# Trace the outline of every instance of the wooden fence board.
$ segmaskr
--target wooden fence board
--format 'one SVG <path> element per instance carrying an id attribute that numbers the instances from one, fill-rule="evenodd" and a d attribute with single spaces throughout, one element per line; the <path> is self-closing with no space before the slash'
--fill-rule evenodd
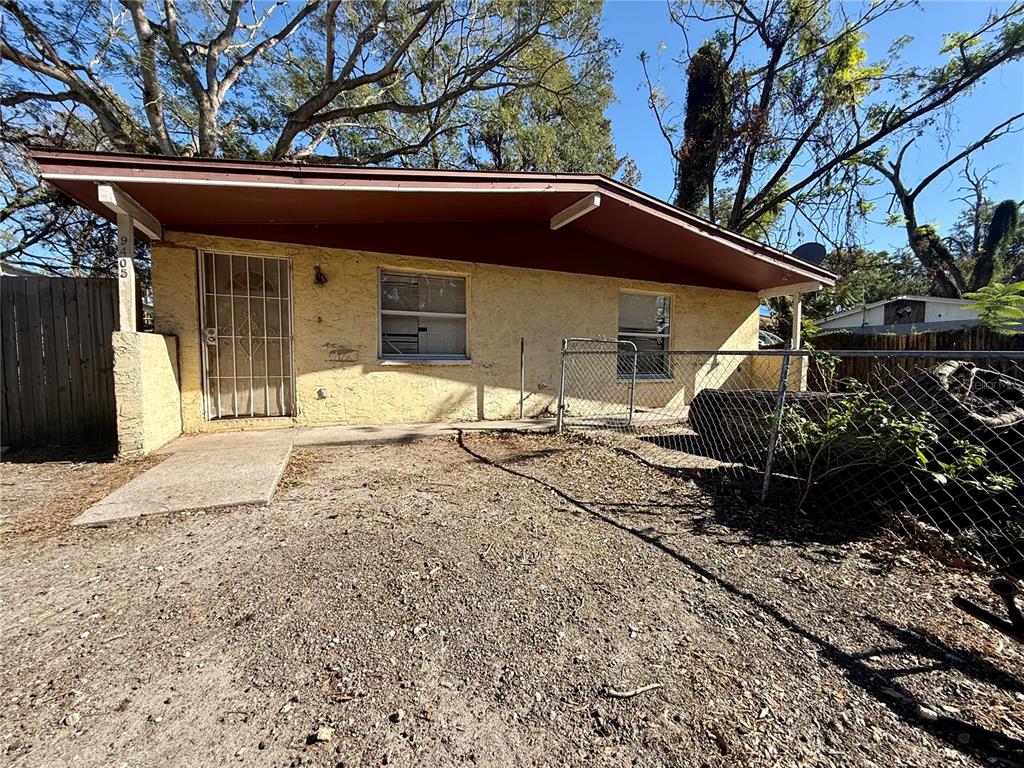
<path id="1" fill-rule="evenodd" d="M 87 281 L 78 281 L 76 285 L 78 300 L 80 347 L 82 358 L 81 378 L 85 395 L 85 407 L 82 416 L 86 432 L 91 433 L 97 430 L 99 423 L 99 405 L 96 394 L 97 388 L 96 360 L 98 356 L 96 348 L 98 340 L 96 330 L 92 324 L 91 298 Z"/>
<path id="2" fill-rule="evenodd" d="M 57 359 L 60 354 L 56 347 L 56 325 L 52 300 L 52 282 L 48 279 L 39 283 L 39 305 L 41 340 L 43 348 L 43 395 L 47 410 L 47 444 L 56 445 L 61 444 L 61 423 L 59 381 Z"/>
<path id="3" fill-rule="evenodd" d="M 18 397 L 8 397 L 8 392 L 15 393 L 18 388 L 18 365 L 16 341 L 16 331 L 15 291 L 21 287 L 4 280 L 0 280 L 0 350 L 2 350 L 2 379 L 0 385 L 3 396 L 3 407 L 0 413 L 3 422 L 0 426 L 0 444 L 10 445 L 11 435 L 19 435 L 22 431 L 22 409 Z"/>
<path id="4" fill-rule="evenodd" d="M 32 445 L 34 428 L 36 421 L 34 396 L 29 389 L 30 367 L 28 360 L 28 333 L 25 329 L 27 318 L 27 281 L 18 281 L 0 278 L 0 282 L 11 288 L 13 311 L 15 318 L 15 333 L 13 341 L 15 351 L 10 354 L 17 362 L 18 367 L 14 374 L 13 388 L 7 391 L 8 406 L 12 411 L 17 410 L 20 415 L 23 439 Z M 14 445 L 16 440 L 12 437 L 9 444 Z M 25 341 L 18 342 L 23 336 Z M 6 350 L 3 356 L 8 357 Z"/>
<path id="5" fill-rule="evenodd" d="M 68 354 L 68 338 L 66 320 L 66 310 L 63 287 L 63 278 L 54 278 L 49 281 L 50 295 L 50 306 L 53 329 L 53 354 L 55 365 L 58 408 L 60 422 L 59 439 L 60 444 L 72 444 L 74 431 L 73 426 L 74 421 L 71 402 L 71 375 Z"/>
<path id="6" fill-rule="evenodd" d="M 0 383 L 3 387 L 0 415 L 3 419 L 2 441 L 5 446 L 22 447 L 108 441 L 116 435 L 116 407 L 114 401 L 112 335 L 117 303 L 117 281 L 105 279 L 30 277 L 3 277 L 0 281 L 1 358 Z"/>
<path id="7" fill-rule="evenodd" d="M 921 352 L 920 356 L 910 358 L 854 357 L 842 357 L 834 374 L 836 380 L 851 378 L 874 387 L 884 387 L 933 367 L 940 362 L 926 355 L 930 351 L 1024 351 L 1024 334 L 1002 334 L 980 326 L 959 329 L 911 334 L 862 334 L 838 332 L 817 335 L 810 341 L 814 348 L 822 351 L 845 350 L 861 350 L 878 351 L 881 355 L 889 351 Z M 812 363 L 808 378 L 808 388 L 819 389 L 825 385 L 825 373 Z M 974 360 L 979 366 L 1008 372 L 1014 364 L 996 359 Z"/>
<path id="8" fill-rule="evenodd" d="M 815 336 L 811 341 L 815 348 L 825 350 L 848 349 L 921 351 L 936 350 L 1013 351 L 1024 350 L 1024 334 L 1001 334 L 979 325 L 961 329 L 911 334 L 862 334 L 838 332 L 824 333 Z"/>
<path id="9" fill-rule="evenodd" d="M 82 355 L 80 347 L 80 335 L 78 319 L 78 302 L 76 281 L 70 278 L 61 280 L 64 296 L 68 342 L 68 353 L 71 397 L 73 418 L 71 439 L 73 444 L 84 442 L 87 434 L 86 425 L 82 415 L 85 411 L 85 391 L 79 384 L 82 368 Z"/>
<path id="10" fill-rule="evenodd" d="M 48 440 L 48 418 L 45 385 L 45 366 L 39 303 L 39 281 L 30 280 L 26 287 L 25 316 L 24 333 L 20 335 L 19 348 L 25 340 L 28 379 L 26 395 L 33 399 L 33 409 L 36 417 L 33 424 L 32 439 L 35 444 L 46 444 Z"/>
<path id="11" fill-rule="evenodd" d="M 111 340 L 114 332 L 119 330 L 118 285 L 114 279 L 101 284 L 102 305 L 105 319 L 104 331 L 106 339 Z M 108 343 L 105 349 L 105 375 L 104 380 L 106 391 L 107 421 L 114 426 L 114 431 L 116 435 L 116 401 L 114 385 L 114 364 L 112 343 Z M 136 317 L 141 318 L 141 309 Z"/>

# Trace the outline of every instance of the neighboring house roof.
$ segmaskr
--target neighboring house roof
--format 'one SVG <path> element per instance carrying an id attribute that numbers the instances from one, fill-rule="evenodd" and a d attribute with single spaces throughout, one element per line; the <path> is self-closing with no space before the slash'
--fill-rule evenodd
<path id="1" fill-rule="evenodd" d="M 867 304 L 859 307 L 830 315 L 822 319 L 820 322 L 826 322 L 851 316 L 856 314 L 860 314 L 864 311 L 896 301 L 905 301 L 912 300 L 948 304 L 958 306 L 962 306 L 973 303 L 970 299 L 940 297 L 917 295 L 901 295 Z"/>
<path id="2" fill-rule="evenodd" d="M 5 261 L 0 261 L 0 275 L 7 276 L 48 276 L 47 274 L 32 270 L 16 265 L 11 264 Z"/>
<path id="3" fill-rule="evenodd" d="M 378 168 L 186 158 L 35 149 L 30 152 L 45 179 L 79 202 L 106 216 L 112 213 L 97 200 L 96 184 L 115 184 L 159 220 L 165 230 L 401 254 L 756 291 L 800 286 L 806 289 L 835 284 L 834 273 L 731 231 L 601 175 Z M 451 224 L 459 224 L 459 241 L 453 243 Z"/>

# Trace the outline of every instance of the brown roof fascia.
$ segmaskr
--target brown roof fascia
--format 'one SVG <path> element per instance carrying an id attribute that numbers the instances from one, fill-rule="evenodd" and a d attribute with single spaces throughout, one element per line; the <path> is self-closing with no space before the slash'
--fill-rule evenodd
<path id="1" fill-rule="evenodd" d="M 28 152 L 44 169 L 44 178 L 66 173 L 71 176 L 104 175 L 127 180 L 157 178 L 166 183 L 201 183 L 220 182 L 228 186 L 283 184 L 299 187 L 312 186 L 407 188 L 411 191 L 442 191 L 446 189 L 465 189 L 467 184 L 483 192 L 580 192 L 601 191 L 630 206 L 672 221 L 705 236 L 722 241 L 746 255 L 778 264 L 783 268 L 799 272 L 826 285 L 834 285 L 837 275 L 823 268 L 724 228 L 603 175 L 593 174 L 426 169 L 403 169 L 292 162 L 244 161 L 216 158 L 175 158 L 142 154 L 112 153 L 33 147 Z"/>

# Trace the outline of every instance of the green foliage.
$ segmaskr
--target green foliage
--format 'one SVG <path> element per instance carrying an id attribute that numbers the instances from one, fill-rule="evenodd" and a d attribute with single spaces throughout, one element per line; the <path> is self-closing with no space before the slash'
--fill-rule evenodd
<path id="1" fill-rule="evenodd" d="M 861 103 L 870 93 L 878 88 L 880 80 L 885 74 L 886 66 L 880 63 L 871 64 L 867 63 L 867 53 L 863 46 L 868 37 L 866 33 L 849 30 L 833 42 L 826 45 L 822 57 L 821 66 L 823 70 L 823 87 L 827 89 L 827 98 L 839 104 L 851 107 Z"/>
<path id="2" fill-rule="evenodd" d="M 892 254 L 886 251 L 872 251 L 861 248 L 834 249 L 825 258 L 822 265 L 840 276 L 835 286 L 804 297 L 803 308 L 805 320 L 819 320 L 833 314 L 899 295 L 928 293 L 929 285 L 927 278 L 911 253 L 905 250 Z M 778 319 L 781 334 L 788 335 L 791 324 L 791 310 L 788 298 L 769 299 L 769 304 Z M 808 335 L 805 330 L 805 338 L 813 338 L 813 333 Z"/>
<path id="3" fill-rule="evenodd" d="M 713 188 L 720 155 L 731 133 L 732 89 L 728 67 L 724 60 L 719 46 L 712 42 L 705 42 L 691 58 L 687 68 L 687 94 L 684 123 L 684 142 L 678 153 L 675 183 L 676 205 L 686 210 L 697 211 L 714 197 Z"/>
<path id="4" fill-rule="evenodd" d="M 945 238 L 934 225 L 917 226 L 910 234 L 910 243 L 921 262 L 930 264 L 929 277 L 933 284 L 927 292 L 955 297 L 980 289 L 994 281 L 1009 282 L 1024 280 L 1024 222 L 1019 212 L 1019 204 L 1013 200 L 1005 200 L 997 204 L 986 198 L 984 192 L 987 178 L 964 172 L 972 188 L 972 193 Z"/>
<path id="5" fill-rule="evenodd" d="M 910 245 L 912 250 L 918 257 L 922 264 L 930 265 L 930 278 L 935 282 L 939 272 L 943 274 L 956 271 L 956 262 L 946 242 L 940 235 L 935 227 L 931 225 L 922 225 L 914 229 L 910 234 Z"/>
<path id="6" fill-rule="evenodd" d="M 608 56 L 604 56 L 584 73 L 573 73 L 567 62 L 559 60 L 555 50 L 538 57 L 533 65 L 545 86 L 537 89 L 516 90 L 494 96 L 482 96 L 471 102 L 465 148 L 462 152 L 465 164 L 483 169 L 527 171 L 601 173 L 612 177 L 626 166 L 628 159 L 616 155 L 610 123 L 604 112 L 614 100 Z"/>
<path id="7" fill-rule="evenodd" d="M 812 415 L 798 405 L 785 406 L 781 416 L 777 454 L 788 470 L 800 478 L 803 486 L 799 506 L 803 507 L 811 493 L 817 488 L 856 473 L 875 472 L 878 479 L 887 474 L 896 477 L 904 486 L 912 475 L 924 483 L 945 486 L 954 485 L 988 493 L 998 493 L 1014 487 L 1013 479 L 993 473 L 987 465 L 988 453 L 984 447 L 962 439 L 953 439 L 928 412 L 915 413 L 872 391 L 859 381 L 847 379 L 838 383 L 839 396 L 829 399 L 823 416 Z M 834 356 L 819 352 L 815 358 L 829 381 L 838 361 Z"/>
<path id="8" fill-rule="evenodd" d="M 685 36 L 697 28 L 714 44 L 705 43 L 688 61 L 684 121 L 665 84 L 649 69 L 647 57 L 641 57 L 652 111 L 676 165 L 678 206 L 709 214 L 726 227 L 761 240 L 781 241 L 806 223 L 828 238 L 845 236 L 872 211 L 863 188 L 877 178 L 866 159 L 895 142 L 941 127 L 939 116 L 995 69 L 1024 57 L 1024 5 L 1019 0 L 994 12 L 973 31 L 950 36 L 937 54 L 938 66 L 921 66 L 906 58 L 909 36 L 900 36 L 875 58 L 869 57 L 867 39 L 877 31 L 913 23 L 914 0 L 881 0 L 843 7 L 811 0 L 778 0 L 762 4 L 731 0 L 669 0 L 669 15 Z M 707 173 L 711 157 L 715 160 L 713 174 Z"/>
<path id="9" fill-rule="evenodd" d="M 977 286 L 986 284 L 992 280 L 994 274 L 1000 269 L 1018 231 L 1020 223 L 1019 208 L 1015 200 L 1004 200 L 995 207 L 986 231 L 982 248 L 973 272 L 973 283 Z"/>
<path id="10" fill-rule="evenodd" d="M 804 341 L 803 347 L 813 350 L 813 344 L 811 340 L 819 334 L 822 330 L 819 324 L 814 319 L 807 317 L 803 317 L 801 324 L 801 336 Z"/>
<path id="11" fill-rule="evenodd" d="M 995 282 L 976 291 L 963 294 L 965 298 L 971 299 L 974 303 L 967 307 L 979 311 L 979 321 L 982 325 L 1001 332 L 1015 334 L 1024 332 L 1024 280 L 1008 284 Z"/>

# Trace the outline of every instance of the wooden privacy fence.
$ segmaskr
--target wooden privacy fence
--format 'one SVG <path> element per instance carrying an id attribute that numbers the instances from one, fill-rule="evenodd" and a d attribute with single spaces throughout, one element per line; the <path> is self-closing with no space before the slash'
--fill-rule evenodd
<path id="1" fill-rule="evenodd" d="M 1024 333 L 1012 334 L 998 333 L 981 325 L 953 330 L 924 332 L 911 334 L 864 334 L 845 332 L 821 332 L 808 341 L 815 349 L 830 350 L 922 351 L 937 350 L 1010 351 L 1024 350 Z"/>
<path id="2" fill-rule="evenodd" d="M 879 352 L 877 357 L 842 357 L 834 372 L 829 375 L 836 380 L 852 378 L 870 385 L 883 385 L 914 375 L 940 362 L 928 357 L 928 352 L 937 350 L 981 352 L 988 351 L 1024 351 L 1024 334 L 1004 334 L 979 326 L 959 329 L 911 334 L 861 334 L 845 332 L 821 333 L 810 340 L 810 344 L 817 350 L 869 350 Z M 1020 369 L 1019 364 L 995 359 L 978 358 L 973 360 L 977 365 L 1017 375 Z M 824 389 L 826 376 L 817 364 L 812 362 L 808 378 L 808 388 L 814 390 Z M 914 357 L 886 357 L 886 352 L 920 352 Z"/>
<path id="3" fill-rule="evenodd" d="M 45 445 L 68 445 L 111 440 L 117 435 L 113 375 L 112 331 L 117 330 L 118 281 L 104 278 L 0 277 L 0 337 L 2 356 L 2 379 L 0 410 L 2 445 L 10 447 L 27 447 Z"/>

